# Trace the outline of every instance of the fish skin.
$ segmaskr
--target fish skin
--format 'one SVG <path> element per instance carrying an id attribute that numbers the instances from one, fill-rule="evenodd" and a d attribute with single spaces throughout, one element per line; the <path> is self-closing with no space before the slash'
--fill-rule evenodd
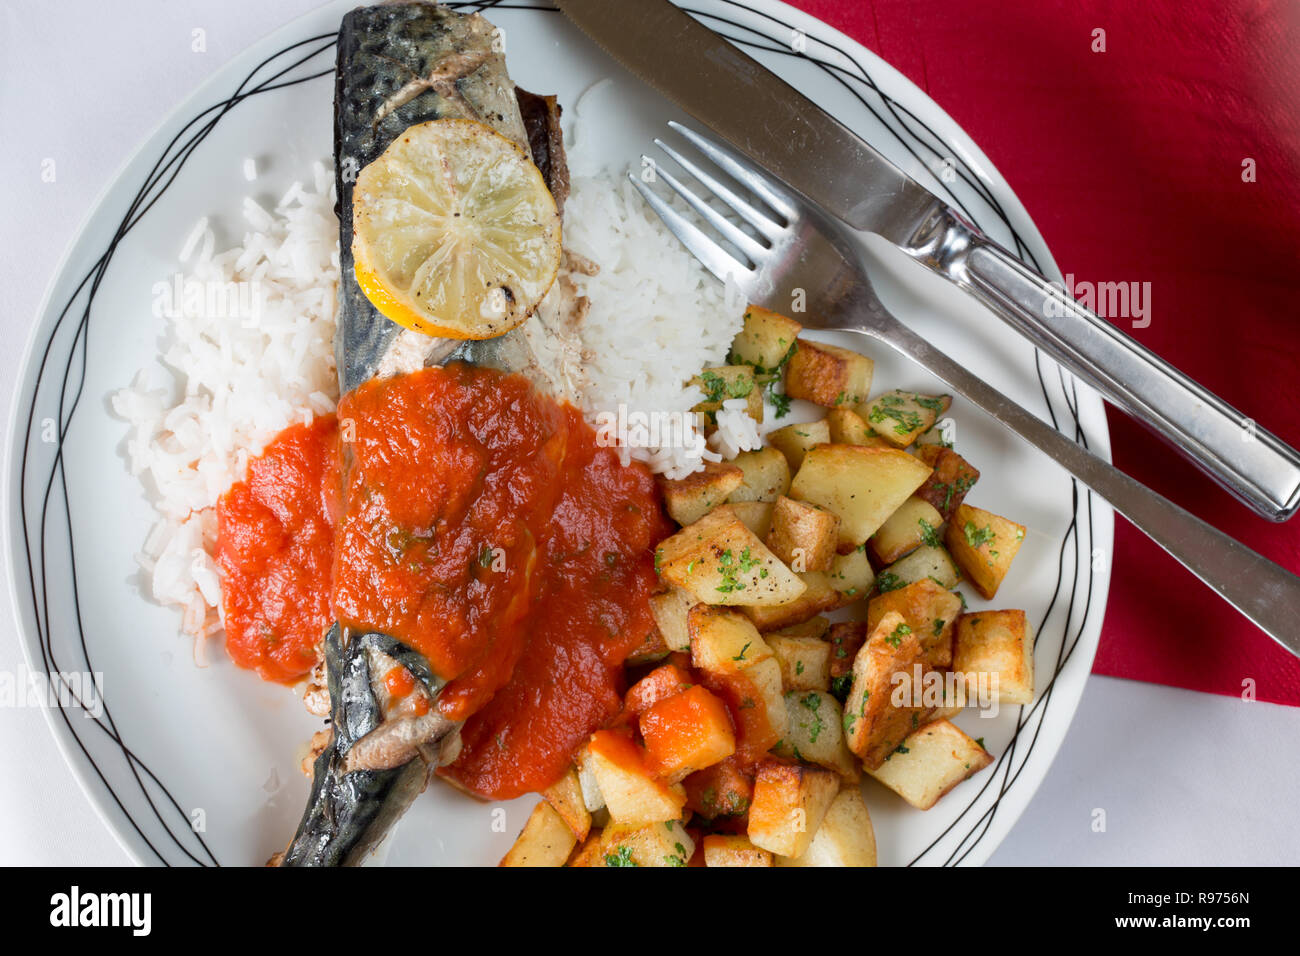
<path id="1" fill-rule="evenodd" d="M 352 195 L 356 174 L 410 126 L 440 118 L 475 118 L 518 144 L 546 166 L 548 183 L 560 205 L 569 185 L 555 98 L 518 94 L 507 73 L 494 26 L 478 14 L 462 15 L 428 2 L 358 8 L 344 16 L 339 36 L 335 100 L 335 155 L 341 270 L 335 348 L 341 396 L 377 376 L 396 374 L 452 360 L 528 375 L 542 390 L 564 398 L 577 393 L 581 358 L 571 329 L 565 329 L 565 301 L 557 283 L 528 321 L 500 338 L 478 341 L 431 338 L 402 328 L 373 308 L 356 281 L 352 253 Z M 348 758 L 360 740 L 384 724 L 379 685 L 384 675 L 371 673 L 368 655 L 378 649 L 406 667 L 424 686 L 434 703 L 444 685 L 419 653 L 388 635 L 335 624 L 325 638 L 324 654 L 334 736 L 314 761 L 312 791 L 297 831 L 277 864 L 284 866 L 358 866 L 376 848 L 426 785 L 430 768 L 455 758 L 460 724 L 449 722 L 421 740 L 417 755 L 400 766 L 352 770 Z M 441 64 L 456 79 L 422 88 Z M 525 122 L 520 103 L 526 104 L 530 116 Z"/>
<path id="2" fill-rule="evenodd" d="M 336 181 L 340 230 L 340 287 L 335 350 L 341 395 L 384 372 L 401 371 L 400 367 L 386 368 L 386 362 L 402 346 L 421 351 L 416 365 L 445 360 L 463 345 L 460 340 L 436 339 L 409 332 L 380 313 L 368 300 L 356 282 L 352 252 L 352 194 L 357 174 L 410 126 L 438 119 L 454 118 L 479 120 L 527 151 L 530 143 L 494 25 L 478 14 L 464 15 L 432 3 L 408 3 L 357 8 L 343 17 L 337 50 L 334 129 Z M 475 351 L 467 346 L 458 358 Z"/>

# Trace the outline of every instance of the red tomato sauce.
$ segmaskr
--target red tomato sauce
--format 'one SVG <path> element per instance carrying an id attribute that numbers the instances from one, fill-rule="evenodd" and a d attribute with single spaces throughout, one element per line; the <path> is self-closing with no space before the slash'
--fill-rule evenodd
<path id="1" fill-rule="evenodd" d="M 618 714 L 624 658 L 654 629 L 647 599 L 654 588 L 653 547 L 670 532 L 653 480 L 645 468 L 621 466 L 613 449 L 597 447 L 596 436 L 577 411 L 541 395 L 522 377 L 455 364 L 366 384 L 345 397 L 338 410 L 339 465 L 318 461 L 320 476 L 341 473 L 343 509 L 334 529 L 332 563 L 317 552 L 291 579 L 312 580 L 314 596 L 329 603 L 312 621 L 311 664 L 322 632 L 332 620 L 389 634 L 424 654 L 434 671 L 448 683 L 437 704 L 451 718 L 465 720 L 462 755 L 442 772 L 487 798 L 502 799 L 545 788 L 559 778 L 588 734 Z M 297 584 L 266 582 L 247 597 L 255 616 L 305 596 Z M 223 588 L 256 577 L 254 569 L 241 569 L 238 548 L 231 546 L 233 578 L 223 564 Z M 314 485 L 286 472 L 280 497 L 293 498 Z M 269 538 L 265 550 L 290 565 L 299 552 L 282 550 L 282 536 Z M 230 525 L 232 543 L 258 537 L 262 525 Z M 278 458 L 279 439 L 261 460 Z M 316 503 L 326 521 L 335 512 Z"/>
<path id="2" fill-rule="evenodd" d="M 305 425 L 294 425 L 279 434 L 249 466 L 247 479 L 233 485 L 219 501 L 216 560 L 221 573 L 227 652 L 237 665 L 255 671 L 266 680 L 292 683 L 304 677 L 317 662 L 321 638 L 332 621 L 327 584 L 334 552 L 333 539 L 338 500 L 337 435 L 335 416 L 326 416 Z"/>

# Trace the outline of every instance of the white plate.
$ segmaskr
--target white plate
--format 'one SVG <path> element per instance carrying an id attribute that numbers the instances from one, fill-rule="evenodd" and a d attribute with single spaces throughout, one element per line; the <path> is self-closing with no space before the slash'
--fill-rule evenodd
<path id="1" fill-rule="evenodd" d="M 294 22 L 228 63 L 167 119 L 133 157 L 98 202 L 52 283 L 28 347 L 14 418 L 6 492 L 7 551 L 25 651 L 33 671 L 100 672 L 105 709 L 97 718 L 73 706 L 46 709 L 58 743 L 93 802 L 129 852 L 141 862 L 259 864 L 285 843 L 301 814 L 308 783 L 296 769 L 307 737 L 318 726 L 292 694 L 238 670 L 214 647 L 209 668 L 196 668 L 175 612 L 155 606 L 141 594 L 133 557 L 154 517 L 138 482 L 124 468 L 125 425 L 108 413 L 107 396 L 156 359 L 162 327 L 150 310 L 152 284 L 174 273 L 177 250 L 195 221 L 206 214 L 237 238 L 244 157 L 258 157 L 257 197 L 273 199 L 331 152 L 332 37 L 351 0 L 341 0 Z M 1004 709 L 996 719 L 968 713 L 958 721 L 997 756 L 997 763 L 921 814 L 870 782 L 867 791 L 883 864 L 975 864 L 985 861 L 1024 809 L 1064 737 L 1094 657 L 1108 588 L 1113 521 L 1111 510 L 1046 458 L 958 401 L 958 446 L 984 473 L 971 502 L 1026 523 L 1028 536 L 996 605 L 1026 608 L 1037 629 L 1038 696 L 1033 707 Z M 774 0 L 693 0 L 690 7 L 960 208 L 991 235 L 1060 278 L 1047 248 L 1014 194 L 973 142 L 927 97 L 876 56 L 824 24 Z M 1101 401 L 978 307 L 881 244 L 872 242 L 877 289 L 902 318 L 996 386 L 1109 460 L 1109 442 Z M 575 147 L 616 165 L 632 163 L 669 118 L 686 118 L 610 61 L 554 10 L 516 3 L 487 12 L 506 33 L 510 75 L 526 89 L 557 93 L 568 109 L 602 77 L 614 79 L 583 102 L 583 129 L 601 131 Z M 522 825 L 531 801 L 483 805 L 435 784 L 416 802 L 388 847 L 388 861 L 415 864 L 494 864 Z M 878 382 L 932 391 L 940 384 L 907 361 L 876 347 Z M 140 195 L 152 203 L 126 234 L 114 240 Z M 150 172 L 177 155 L 186 158 L 157 181 Z M 796 31 L 807 39 L 804 54 L 791 51 Z"/>

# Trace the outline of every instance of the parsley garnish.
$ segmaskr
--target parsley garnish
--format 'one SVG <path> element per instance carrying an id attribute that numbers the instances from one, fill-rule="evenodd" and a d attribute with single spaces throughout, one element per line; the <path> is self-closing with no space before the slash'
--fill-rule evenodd
<path id="1" fill-rule="evenodd" d="M 991 530 L 991 526 L 986 526 L 982 529 L 977 529 L 973 521 L 966 521 L 964 528 L 964 535 L 969 546 L 973 548 L 978 548 L 987 543 L 990 543 L 995 540 L 996 534 Z"/>
<path id="2" fill-rule="evenodd" d="M 614 854 L 606 854 L 605 859 L 606 866 L 611 867 L 637 867 L 640 865 L 632 859 L 632 853 L 631 848 L 625 845 L 620 845 Z"/>

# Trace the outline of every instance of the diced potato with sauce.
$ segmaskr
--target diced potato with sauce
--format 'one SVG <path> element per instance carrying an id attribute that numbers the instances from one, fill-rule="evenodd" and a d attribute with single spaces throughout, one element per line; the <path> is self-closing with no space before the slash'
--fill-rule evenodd
<path id="1" fill-rule="evenodd" d="M 1026 527 L 992 513 L 963 503 L 955 509 L 947 529 L 946 540 L 950 552 L 977 590 L 986 598 L 994 597 L 1024 539 Z"/>
<path id="2" fill-rule="evenodd" d="M 791 485 L 788 496 L 826 508 L 840 518 L 839 544 L 843 551 L 862 545 L 925 480 L 929 473 L 928 466 L 908 453 L 890 448 L 877 448 L 846 445 L 820 445 L 809 451 Z"/>
<path id="3" fill-rule="evenodd" d="M 702 838 L 703 855 L 706 867 L 769 867 L 773 865 L 773 854 L 769 851 L 756 847 L 745 835 L 709 834 Z"/>
<path id="4" fill-rule="evenodd" d="M 783 496 L 776 499 L 773 508 L 771 528 L 765 542 L 769 549 L 796 573 L 810 571 L 828 571 L 836 554 L 839 520 L 835 514 L 814 505 Z"/>
<path id="5" fill-rule="evenodd" d="M 558 781 L 542 792 L 542 796 L 572 831 L 577 841 L 585 840 L 591 828 L 591 814 L 585 804 L 582 786 L 576 768 L 571 766 Z"/>
<path id="6" fill-rule="evenodd" d="M 785 628 L 802 623 L 818 615 L 844 606 L 852 601 L 852 596 L 839 592 L 826 572 L 805 572 L 797 576 L 804 585 L 804 590 L 791 600 L 780 604 L 760 606 L 747 606 L 742 609 L 746 616 L 763 632 Z"/>
<path id="7" fill-rule="evenodd" d="M 672 651 L 688 651 L 690 644 L 687 626 L 687 614 L 690 608 L 698 603 L 694 597 L 680 588 L 670 587 L 667 591 L 654 595 L 649 598 L 651 612 L 665 645 Z"/>
<path id="8" fill-rule="evenodd" d="M 844 787 L 830 805 L 822 822 L 806 851 L 797 858 L 778 858 L 775 865 L 793 867 L 875 867 L 877 863 L 877 852 L 873 826 L 865 803 L 857 785 Z"/>
<path id="9" fill-rule="evenodd" d="M 753 782 L 752 776 L 746 773 L 737 759 L 732 757 L 688 776 L 683 782 L 688 801 L 687 806 L 692 812 L 710 820 L 722 817 L 736 817 L 747 813 L 752 798 Z"/>
<path id="10" fill-rule="evenodd" d="M 783 687 L 788 691 L 826 691 L 829 687 L 829 666 L 831 646 L 824 638 L 797 636 L 773 633 L 766 635 L 766 640 L 772 651 L 781 671 Z"/>
<path id="11" fill-rule="evenodd" d="M 919 722 L 921 688 L 913 686 L 913 668 L 922 660 L 922 649 L 918 637 L 898 612 L 889 612 L 883 616 L 870 633 L 855 657 L 851 685 L 844 709 L 845 738 L 850 750 L 859 757 L 868 770 L 876 769 Z M 904 701 L 901 707 L 894 700 L 895 693 Z"/>
<path id="12" fill-rule="evenodd" d="M 874 366 L 872 359 L 854 351 L 801 338 L 786 367 L 785 390 L 790 397 L 808 400 L 828 408 L 842 407 L 854 410 L 865 405 L 870 389 Z"/>
<path id="13" fill-rule="evenodd" d="M 929 430 L 951 405 L 951 396 L 927 396 L 902 390 L 895 390 L 881 394 L 872 400 L 865 414 L 866 421 L 876 433 L 896 447 L 903 448 L 912 444 L 918 436 Z"/>
<path id="14" fill-rule="evenodd" d="M 890 755 L 890 759 L 867 772 L 918 810 L 929 810 L 951 789 L 992 762 L 993 758 L 981 745 L 947 720 L 939 720 L 925 725 L 909 735 L 900 747 Z"/>
<path id="15" fill-rule="evenodd" d="M 828 413 L 826 419 L 829 435 L 828 442 L 833 443 L 872 447 L 885 447 L 891 444 L 874 432 L 863 417 L 853 410 L 843 407 L 831 409 Z"/>
<path id="16" fill-rule="evenodd" d="M 578 839 L 570 827 L 548 802 L 542 801 L 535 806 L 518 838 L 499 864 L 503 867 L 561 867 L 565 865 Z"/>
<path id="17" fill-rule="evenodd" d="M 764 741 L 775 742 L 784 733 L 785 715 L 782 700 L 781 672 L 771 649 L 751 622 L 741 614 L 725 609 L 701 605 L 691 611 L 689 621 L 692 637 L 692 662 L 696 668 L 724 679 L 732 694 L 735 706 L 752 709 L 762 705 L 763 726 L 751 728 L 752 732 L 760 733 Z M 768 742 L 762 749 L 770 747 Z"/>
<path id="18" fill-rule="evenodd" d="M 1016 705 L 1032 704 L 1034 693 L 1033 629 L 1023 610 L 969 612 L 958 619 L 953 652 L 953 671 L 967 675 L 985 673 L 996 676 L 996 690 L 998 702 Z"/>
<path id="19" fill-rule="evenodd" d="M 685 691 L 658 701 L 640 715 L 639 728 L 645 742 L 647 767 L 658 777 L 671 783 L 677 783 L 691 773 L 717 763 L 736 752 L 736 742 L 730 716 L 724 703 L 705 688 L 697 685 Z"/>
<path id="20" fill-rule="evenodd" d="M 840 788 L 840 775 L 827 769 L 768 758 L 761 763 L 756 774 L 753 797 L 749 811 L 748 836 L 754 845 L 783 856 L 794 857 L 802 855 L 806 850 Z"/>
<path id="21" fill-rule="evenodd" d="M 774 658 L 768 658 L 752 665 L 729 679 L 734 687 L 739 683 L 745 685 L 745 692 L 739 705 L 744 710 L 761 716 L 762 724 L 755 717 L 750 730 L 767 745 L 762 749 L 769 749 L 785 735 L 787 719 L 783 699 L 783 690 L 779 665 Z M 748 717 L 748 712 L 741 717 Z"/>
<path id="22" fill-rule="evenodd" d="M 836 623 L 831 626 L 828 637 L 831 647 L 831 653 L 828 666 L 831 679 L 831 690 L 838 697 L 845 697 L 856 657 L 871 630 L 865 621 L 846 621 Z"/>
<path id="23" fill-rule="evenodd" d="M 769 432 L 765 437 L 768 444 L 782 452 L 792 473 L 798 470 L 807 451 L 819 444 L 825 444 L 834 440 L 826 418 L 812 423 L 787 425 Z"/>
<path id="24" fill-rule="evenodd" d="M 746 501 L 774 502 L 788 491 L 791 483 L 790 469 L 784 454 L 772 447 L 765 447 L 757 450 L 739 453 L 731 463 L 743 472 L 743 482 L 731 492 L 728 501 L 732 503 Z"/>
<path id="25" fill-rule="evenodd" d="M 705 462 L 703 469 L 679 479 L 660 479 L 659 483 L 663 494 L 666 509 L 671 517 L 681 525 L 689 525 L 701 518 L 714 508 L 726 502 L 728 497 L 744 482 L 745 474 L 738 466 L 724 462 Z"/>
<path id="26" fill-rule="evenodd" d="M 596 865 L 631 867 L 686 867 L 695 853 L 694 841 L 678 821 L 640 826 L 614 824 L 602 831 L 601 852 L 603 859 Z"/>
<path id="27" fill-rule="evenodd" d="M 949 667 L 953 662 L 953 637 L 963 606 L 960 596 L 926 577 L 905 586 L 876 596 L 868 603 L 867 626 L 872 627 L 889 611 L 898 612 L 918 636 L 923 648 L 924 659 L 932 667 Z"/>
<path id="28" fill-rule="evenodd" d="M 755 380 L 753 368 L 747 365 L 730 365 L 703 369 L 699 375 L 691 379 L 689 384 L 699 387 L 705 396 L 705 400 L 694 406 L 693 410 L 704 415 L 708 423 L 716 425 L 716 414 L 726 400 L 743 399 L 747 402 L 746 413 L 761 424 L 763 416 L 762 389 Z"/>
<path id="29" fill-rule="evenodd" d="M 941 542 L 943 519 L 937 510 L 923 498 L 913 496 L 905 501 L 881 526 L 870 540 L 869 546 L 879 562 L 887 565 L 897 560 L 923 544 L 938 546 Z"/>
<path id="30" fill-rule="evenodd" d="M 625 659 L 625 664 L 629 666 L 638 666 L 662 660 L 671 651 L 657 626 L 651 628 L 646 634 L 641 644 L 630 652 Z"/>
<path id="31" fill-rule="evenodd" d="M 856 782 L 860 776 L 855 759 L 845 744 L 843 732 L 843 711 L 838 701 L 825 691 L 812 690 L 808 691 L 789 691 L 784 696 L 787 720 L 786 733 L 774 751 L 778 754 L 831 769 L 850 782 Z"/>
<path id="32" fill-rule="evenodd" d="M 759 538 L 751 532 L 728 506 L 721 506 L 662 542 L 656 553 L 656 565 L 663 580 L 690 593 L 697 600 L 708 605 L 738 605 L 755 606 L 783 604 L 798 597 L 807 588 L 800 578 L 770 552 Z"/>
<path id="33" fill-rule="evenodd" d="M 883 594 L 924 579 L 930 579 L 944 588 L 951 589 L 961 582 L 961 572 L 946 548 L 923 545 L 882 570 L 876 579 L 877 588 Z"/>
<path id="34" fill-rule="evenodd" d="M 628 689 L 624 699 L 624 710 L 631 715 L 638 715 L 661 701 L 690 689 L 693 683 L 689 673 L 675 664 L 669 663 L 657 668 L 639 680 Z"/>
<path id="35" fill-rule="evenodd" d="M 980 473 L 961 456 L 949 447 L 938 445 L 919 445 L 917 449 L 917 457 L 932 468 L 933 472 L 916 493 L 936 508 L 946 521 L 978 480 Z"/>
<path id="36" fill-rule="evenodd" d="M 628 737 L 615 731 L 601 730 L 593 734 L 587 747 L 593 773 L 613 823 L 636 827 L 679 819 L 685 804 L 685 793 L 679 784 L 668 785 L 657 779 L 647 765 L 645 752 Z"/>
<path id="37" fill-rule="evenodd" d="M 737 364 L 746 364 L 753 367 L 756 380 L 761 384 L 778 378 L 796 343 L 803 326 L 793 319 L 756 305 L 750 305 L 745 314 L 742 329 L 733 340 L 728 361 Z"/>
<path id="38" fill-rule="evenodd" d="M 746 527 L 761 540 L 766 539 L 771 526 L 771 519 L 774 506 L 772 502 L 750 501 L 733 502 L 728 505 Z"/>

